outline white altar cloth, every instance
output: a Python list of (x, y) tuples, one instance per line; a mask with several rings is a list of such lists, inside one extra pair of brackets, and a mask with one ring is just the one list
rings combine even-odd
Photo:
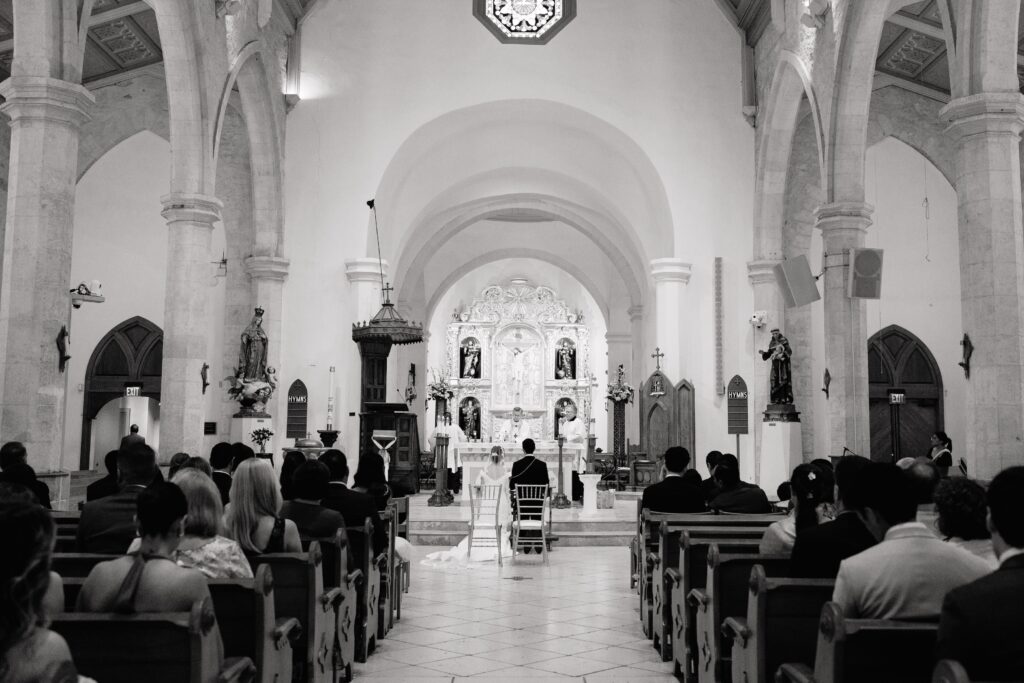
[[(504, 463), (506, 471), (511, 473), (513, 463), (521, 457), (523, 453), (519, 444), (501, 443), (466, 442), (450, 447), (463, 469), (461, 498), (464, 503), (469, 503), (469, 488), (489, 462), (491, 448), (495, 445), (501, 445), (504, 451)], [(587, 455), (586, 444), (566, 443), (563, 447), (563, 490), (566, 496), (571, 499), (572, 485), (571, 474), (573, 470), (585, 472)], [(558, 445), (556, 441), (539, 441), (533, 456), (547, 464), (551, 484), (556, 494), (558, 490)]]

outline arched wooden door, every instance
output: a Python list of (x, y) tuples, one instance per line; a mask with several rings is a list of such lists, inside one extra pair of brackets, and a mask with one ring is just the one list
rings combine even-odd
[[(944, 429), (942, 378), (937, 364), (928, 347), (914, 335), (902, 327), (892, 325), (876, 333), (868, 342), (869, 399), (870, 411), (871, 459), (889, 461), (896, 452), (901, 457), (927, 455), (929, 448), (929, 438), (935, 431)], [(893, 405), (890, 400), (890, 393), (905, 393), (905, 403)]]
[(125, 396), (126, 385), (141, 385), (138, 395), (159, 400), (161, 391), (162, 354), (162, 330), (150, 321), (137, 316), (123, 322), (106, 334), (97, 345), (88, 362), (85, 378), (82, 437), (80, 455), (80, 469), (89, 469), (92, 431), (92, 422), (102, 407), (111, 400)]

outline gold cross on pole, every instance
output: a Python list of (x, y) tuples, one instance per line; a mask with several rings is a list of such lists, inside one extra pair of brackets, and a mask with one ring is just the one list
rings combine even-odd
[(656, 347), (655, 353), (650, 356), (656, 360), (656, 370), (660, 372), (660, 365), (661, 359), (665, 357), (665, 354), (660, 351), (660, 347)]
[(382, 288), (386, 301), (390, 302), (390, 293), (394, 291), (394, 288), (390, 285), (389, 281), (386, 286)]

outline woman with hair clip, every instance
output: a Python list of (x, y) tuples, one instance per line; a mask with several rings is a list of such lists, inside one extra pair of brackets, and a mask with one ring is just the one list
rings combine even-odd
[[(504, 465), (504, 452), (501, 446), (496, 445), (491, 448), (489, 461), (472, 484), (474, 498), (478, 498), (482, 493), (482, 486), (498, 486), (499, 490), (495, 513), (497, 517), (497, 522), (501, 524), (501, 537), (497, 543), (508, 546), (511, 521), (511, 511), (508, 485), (509, 477)], [(456, 546), (450, 550), (431, 553), (423, 560), (423, 564), (432, 565), (461, 564), (492, 562), (497, 560), (498, 547), (473, 547), (472, 557), (469, 556), (469, 537), (467, 536)]]
[(832, 478), (821, 471), (818, 466), (811, 464), (801, 464), (794, 469), (790, 480), (791, 502), (792, 508), (790, 514), (784, 519), (770, 525), (762, 538), (759, 549), (761, 554), (782, 554), (789, 555), (792, 551), (797, 535), (803, 530), (831, 520), (835, 515), (831, 500), (833, 499)]

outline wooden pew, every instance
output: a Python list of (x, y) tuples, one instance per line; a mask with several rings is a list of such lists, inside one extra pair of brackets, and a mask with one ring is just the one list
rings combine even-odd
[(668, 647), (663, 646), (663, 656), (667, 649), (674, 663), (675, 676), (695, 682), (698, 652), (696, 630), (697, 606), (688, 600), (692, 590), (706, 588), (708, 552), (712, 544), (717, 544), (718, 552), (724, 554), (756, 554), (760, 544), (752, 541), (721, 541), (711, 538), (693, 539), (688, 531), (681, 533), (678, 569), (666, 568), (666, 580), (672, 582), (671, 602), (669, 630), (661, 636)]
[(750, 575), (746, 617), (727, 617), (723, 624), (723, 634), (732, 640), (731, 680), (738, 683), (768, 683), (773, 680), (774, 673), (784, 662), (812, 661), (822, 606), (831, 599), (835, 583), (833, 579), (768, 578), (762, 566), (755, 564)]
[(356, 629), (358, 609), (358, 585), (363, 584), (364, 576), (360, 569), (349, 572), (350, 558), (350, 550), (348, 538), (344, 531), (339, 529), (333, 539), (322, 539), (324, 579), (326, 588), (340, 588), (341, 596), (336, 605), (335, 618), (336, 638), (334, 650), (334, 670), (342, 672), (342, 680), (349, 681), (352, 677), (352, 664), (355, 659), (356, 641)]
[(390, 506), (380, 513), (381, 520), (387, 530), (387, 545), (384, 552), (384, 561), (380, 568), (380, 585), (378, 605), (378, 626), (377, 637), (382, 640), (394, 625), (394, 601), (393, 588), (396, 583), (396, 575), (398, 571), (396, 567), (395, 541), (397, 526), (395, 509)]
[(270, 566), (274, 580), (274, 600), (277, 616), (297, 619), (302, 626), (302, 632), (295, 644), (293, 660), (298, 676), (311, 683), (326, 683), (333, 680), (333, 665), (335, 634), (335, 607), (341, 597), (341, 588), (324, 589), (322, 568), (323, 556), (319, 542), (312, 542), (305, 553), (271, 553), (251, 556), (254, 572), (263, 565)]
[[(394, 606), (396, 622), (401, 619), (401, 610), (402, 594), (408, 592), (410, 583), (411, 569), (411, 562), (403, 560), (397, 556), (397, 550), (395, 560), (396, 566), (395, 581), (392, 590), (392, 598)], [(409, 500), (407, 496), (393, 499), (388, 503), (394, 511), (394, 536), (408, 541), (409, 515)]]
[(781, 666), (776, 674), (776, 683), (927, 683), (932, 680), (933, 656), (937, 633), (937, 623), (931, 623), (862, 619), (845, 619), (837, 603), (827, 602), (822, 610), (813, 671), (806, 663), (788, 663)]
[(379, 594), (381, 582), (381, 568), (386, 560), (384, 552), (375, 556), (373, 552), (373, 522), (367, 517), (362, 526), (347, 526), (346, 530), (351, 546), (355, 569), (362, 571), (364, 580), (357, 586), (357, 600), (355, 660), (360, 663), (365, 662), (376, 646), (378, 630), (379, 608)]
[[(932, 683), (983, 683), (979, 681), (972, 681), (969, 676), (965, 668), (957, 660), (942, 660), (937, 663), (932, 678)], [(1020, 672), (1017, 678), (1012, 681), (1007, 681), (1004, 683), (1024, 683), (1024, 672)]]
[(221, 638), (213, 607), (208, 599), (196, 602), (190, 612), (128, 615), (88, 613), (62, 614), (52, 621), (51, 627), (67, 641), (78, 672), (82, 675), (106, 683), (224, 683), (253, 680), (256, 672), (253, 662), (245, 657), (224, 660), (220, 644)]
[(721, 628), (724, 620), (728, 617), (746, 616), (749, 578), (754, 565), (761, 564), (767, 576), (784, 577), (789, 573), (789, 555), (733, 554), (722, 554), (717, 544), (710, 544), (707, 556), (707, 589), (692, 589), (688, 597), (697, 608), (695, 625), (697, 642), (697, 680), (701, 683), (716, 683), (720, 681), (728, 681), (731, 640), (722, 637)]
[(85, 578), (96, 565), (103, 562), (115, 559), (123, 555), (84, 553), (57, 553), (52, 555), (51, 569), (63, 578)]

